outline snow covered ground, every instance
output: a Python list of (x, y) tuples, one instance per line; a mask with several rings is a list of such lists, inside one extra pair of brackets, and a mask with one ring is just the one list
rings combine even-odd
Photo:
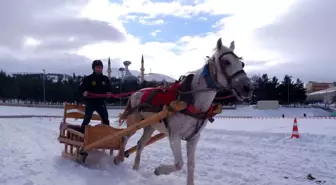
[[(195, 173), (197, 185), (307, 185), (316, 184), (316, 181), (307, 180), (306, 175), (311, 174), (318, 180), (325, 181), (326, 185), (336, 184), (336, 119), (298, 119), (300, 139), (290, 139), (293, 121), (291, 118), (279, 119), (241, 119), (218, 119), (213, 123), (209, 123), (203, 132), (197, 151), (197, 160)], [(57, 141), (60, 118), (29, 118), (17, 119), (0, 119), (0, 144), (1, 148), (0, 157), (0, 184), (9, 185), (91, 185), (95, 184), (110, 185), (184, 185), (186, 177), (186, 165), (180, 172), (176, 172), (166, 176), (155, 176), (153, 172), (155, 167), (163, 163), (173, 163), (173, 158), (166, 138), (147, 147), (143, 152), (139, 171), (133, 171), (132, 167), (134, 159), (134, 153), (122, 164), (116, 167), (112, 163), (112, 158), (100, 153), (95, 153), (89, 156), (88, 161), (91, 169), (80, 166), (73, 162), (62, 158), (61, 153), (63, 146)], [(11, 115), (33, 114), (62, 115), (62, 109), (45, 109), (39, 108), (34, 111), (28, 108), (8, 107), (0, 107), (0, 115), (13, 114)], [(139, 138), (142, 131), (139, 131), (129, 142), (128, 147), (133, 146)], [(300, 116), (303, 112), (293, 110), (287, 111), (293, 116)], [(229, 113), (225, 109), (223, 114), (232, 115), (240, 115), (239, 111)], [(306, 112), (312, 115), (317, 112)], [(274, 116), (282, 114), (274, 112)], [(114, 116), (110, 110), (111, 118)]]
[[(236, 109), (224, 109), (222, 113), (218, 116), (243, 117), (281, 117), (283, 113), (287, 117), (303, 117), (303, 114), (306, 113), (306, 116), (310, 117), (315, 116), (328, 116), (331, 114), (326, 111), (319, 108), (286, 108), (282, 107), (276, 110), (261, 110), (255, 109), (251, 106), (243, 106)], [(4, 106), (0, 106), (0, 116), (7, 115), (40, 115), (59, 116), (63, 116), (63, 109), (51, 108), (44, 108), (24, 107)], [(109, 109), (109, 113), (111, 118), (119, 114), (123, 110), (113, 109)]]

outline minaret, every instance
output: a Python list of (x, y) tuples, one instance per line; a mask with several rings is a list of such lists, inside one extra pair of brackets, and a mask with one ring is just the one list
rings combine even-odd
[(107, 71), (109, 80), (111, 81), (111, 72), (112, 72), (111, 68), (110, 57), (108, 59), (108, 67)]
[(142, 54), (141, 64), (141, 68), (140, 69), (141, 73), (140, 78), (140, 83), (142, 84), (144, 81), (144, 70), (145, 72), (144, 63), (144, 58)]

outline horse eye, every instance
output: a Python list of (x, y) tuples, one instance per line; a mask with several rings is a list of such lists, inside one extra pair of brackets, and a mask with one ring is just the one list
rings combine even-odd
[(222, 61), (224, 65), (229, 66), (231, 64), (228, 60), (224, 60)]
[(245, 64), (246, 63), (242, 62), (242, 68), (244, 68)]

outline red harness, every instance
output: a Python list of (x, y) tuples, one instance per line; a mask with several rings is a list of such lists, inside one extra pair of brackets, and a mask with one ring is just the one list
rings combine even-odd
[[(148, 103), (151, 105), (158, 107), (168, 104), (175, 100), (177, 100), (179, 94), (178, 90), (180, 86), (180, 82), (176, 82), (169, 87), (168, 88), (160, 87), (148, 88), (140, 90), (143, 94), (140, 100), (141, 103)], [(197, 109), (194, 105), (190, 104), (189, 103), (186, 110), (185, 110), (188, 115), (195, 117), (201, 117), (204, 119), (211, 119), (217, 114), (213, 112), (216, 110), (218, 105), (214, 105), (210, 106), (208, 110), (204, 113)]]
[[(146, 102), (150, 104), (151, 105), (159, 107), (163, 105), (169, 104), (173, 101), (177, 99), (179, 83), (174, 83), (171, 87), (167, 88), (162, 87), (148, 88), (140, 90), (143, 94), (140, 100), (141, 103), (145, 103)], [(154, 93), (156, 94), (151, 94)]]

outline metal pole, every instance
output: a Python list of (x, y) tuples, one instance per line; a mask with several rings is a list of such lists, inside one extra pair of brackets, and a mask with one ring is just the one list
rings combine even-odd
[(289, 99), (289, 91), (290, 93), (289, 89), (289, 85), (290, 85), (288, 81), (288, 87), (287, 85), (288, 89), (288, 106), (290, 104)]
[[(122, 100), (120, 96), (120, 107), (122, 104)], [(121, 84), (120, 86), (120, 95), (121, 93)]]
[[(121, 70), (119, 74), (120, 78), (119, 90), (119, 94), (121, 94), (121, 87), (122, 81), (121, 83), (122, 79), (122, 72)], [(122, 100), (120, 96), (120, 107), (122, 104)]]
[(324, 99), (325, 107), (327, 107), (328, 103), (328, 101), (327, 103), (328, 99), (327, 88), (325, 91), (325, 98)]
[(288, 107), (290, 103), (290, 88), (291, 80), (290, 80), (292, 76), (289, 76), (288, 79), (288, 84), (287, 89), (288, 87), (287, 91), (288, 89)]
[(45, 73), (45, 69), (43, 69), (43, 74), (44, 72), (43, 77), (43, 91), (44, 105), (46, 103), (45, 98), (45, 78), (46, 74)]

